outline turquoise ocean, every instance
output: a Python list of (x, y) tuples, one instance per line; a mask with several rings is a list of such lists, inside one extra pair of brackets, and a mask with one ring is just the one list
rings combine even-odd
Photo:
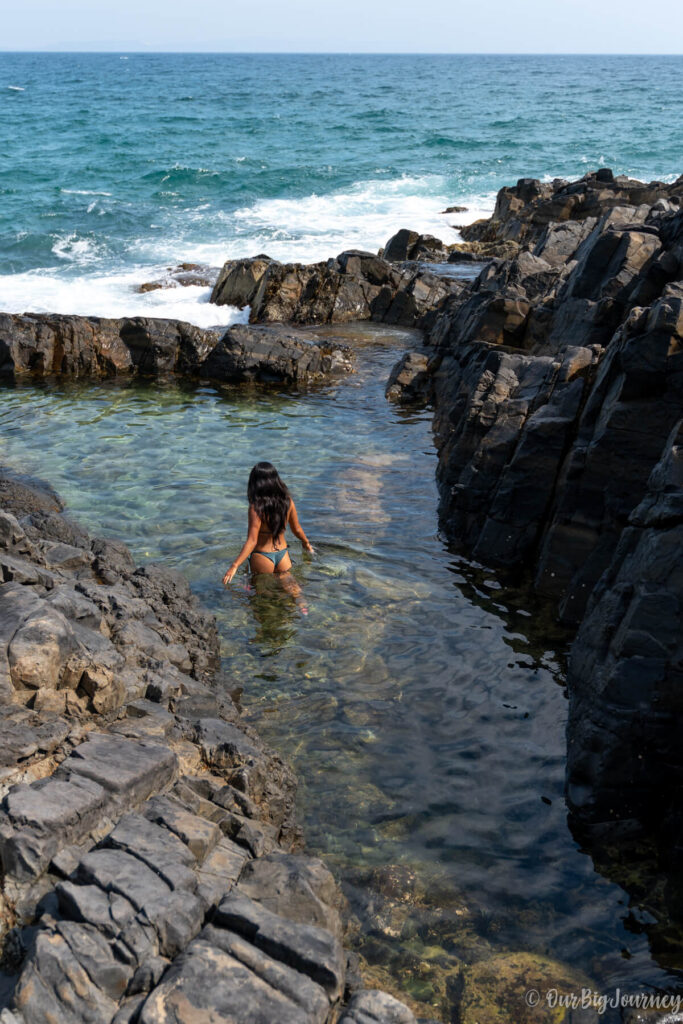
[[(326, 258), (354, 245), (375, 250), (399, 227), (410, 227), (456, 241), (454, 225), (491, 212), (496, 190), (522, 176), (577, 176), (602, 164), (638, 177), (670, 179), (681, 172), (680, 57), (270, 55), (78, 54), (3, 53), (0, 62), (0, 309), (121, 315), (134, 312), (185, 317), (199, 323), (216, 322), (216, 310), (206, 309), (206, 290), (136, 297), (133, 286), (174, 261), (195, 261), (219, 265), (226, 259), (266, 252), (277, 258), (307, 261)], [(442, 215), (449, 205), (467, 205), (467, 214)]]

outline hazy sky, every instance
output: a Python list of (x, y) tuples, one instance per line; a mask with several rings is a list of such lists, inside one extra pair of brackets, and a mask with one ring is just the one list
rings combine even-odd
[(285, 0), (198, 0), (5, 0), (1, 0), (0, 49), (21, 50), (60, 49), (336, 52), (514, 52), (683, 53), (683, 0), (661, 0), (655, 5), (636, 0), (432, 0), (428, 3), (411, 0)]

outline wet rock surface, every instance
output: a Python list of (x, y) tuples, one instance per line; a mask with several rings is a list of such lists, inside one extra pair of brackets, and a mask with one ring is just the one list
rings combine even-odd
[(440, 249), (415, 248), (410, 261), (397, 265), (388, 258), (381, 258), (368, 252), (351, 250), (325, 262), (313, 264), (283, 264), (263, 256), (226, 263), (213, 290), (212, 302), (241, 307), (250, 306), (250, 324), (284, 323), (308, 325), (369, 320), (412, 327), (419, 324), (422, 318), (444, 298), (460, 291), (462, 286), (458, 281), (441, 277), (418, 265), (415, 260), (446, 258), (448, 254)]
[(213, 288), (216, 282), (219, 273), (219, 269), (202, 264), (185, 262), (171, 267), (167, 267), (165, 273), (160, 278), (142, 283), (136, 290), (143, 294), (152, 291), (180, 287), (192, 287)]
[(352, 354), (348, 347), (331, 339), (319, 340), (314, 336), (276, 326), (255, 328), (239, 325), (227, 329), (202, 329), (180, 321), (139, 317), (111, 320), (106, 318), (41, 314), (12, 315), (0, 313), (0, 377), (14, 379), (22, 374), (67, 376), (71, 377), (160, 376), (171, 374), (236, 383), (252, 381), (300, 384), (314, 382), (351, 370)]
[(294, 817), (295, 781), (288, 766), (240, 721), (238, 710), (217, 681), (219, 645), (214, 620), (201, 609), (181, 575), (152, 565), (139, 569), (121, 543), (92, 538), (64, 516), (61, 502), (47, 486), (0, 473), (0, 561), (0, 683), (3, 707), (0, 735), (0, 941), (2, 952), (0, 1016), (4, 1024), (44, 1024), (197, 1022), (324, 1024), (346, 1014), (350, 1020), (412, 1021), (408, 1008), (375, 992), (344, 1005), (354, 986), (341, 940), (340, 892), (321, 861), (300, 854), (301, 834)]
[(429, 360), (427, 355), (421, 352), (409, 351), (402, 358), (393, 368), (386, 389), (386, 397), (392, 400), (405, 403), (424, 402), (428, 401), (431, 395), (431, 387), (432, 381), (429, 371)]

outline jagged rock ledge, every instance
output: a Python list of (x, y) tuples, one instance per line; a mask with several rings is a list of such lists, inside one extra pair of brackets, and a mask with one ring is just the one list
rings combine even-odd
[(87, 377), (146, 375), (155, 376), (173, 374), (232, 383), (256, 382), (294, 384), (316, 382), (353, 369), (353, 352), (348, 346), (329, 338), (321, 339), (310, 333), (279, 325), (263, 327), (236, 325), (228, 329), (203, 329), (181, 321), (140, 317), (113, 319), (72, 315), (31, 314), (15, 315), (0, 313), (0, 378), (14, 379), (23, 374)]
[(283, 264), (264, 255), (245, 260), (227, 261), (221, 271), (210, 298), (215, 304), (250, 308), (250, 323), (287, 323), (308, 325), (368, 320), (404, 326), (422, 326), (423, 318), (444, 299), (461, 291), (463, 283), (439, 275), (411, 261), (397, 264), (368, 252), (351, 250), (325, 262), (310, 264)]
[(47, 487), (3, 472), (0, 476), (0, 868), (0, 1021), (4, 1024), (168, 1024), (194, 1024), (198, 1020), (238, 1024), (415, 1023), (414, 1014), (388, 994), (364, 990), (343, 948), (339, 889), (321, 861), (301, 854), (301, 832), (293, 817), (295, 781), (290, 768), (244, 724), (218, 672), (219, 642), (214, 619), (202, 610), (182, 576), (155, 565), (137, 568), (124, 544), (94, 537), (65, 517), (59, 497)]

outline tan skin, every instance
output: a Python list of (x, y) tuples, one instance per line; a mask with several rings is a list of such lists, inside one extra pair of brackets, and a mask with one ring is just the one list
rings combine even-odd
[[(262, 574), (275, 574), (282, 577), (282, 584), (296, 596), (301, 592), (298, 586), (288, 575), (292, 564), (288, 553), (283, 557), (276, 568), (271, 560), (252, 552), (257, 551), (280, 551), (286, 544), (285, 531), (275, 538), (250, 504), (248, 516), (248, 531), (247, 538), (239, 554), (227, 571), (223, 578), (223, 584), (227, 585), (231, 582), (240, 566), (246, 559), (251, 558), (251, 568), (253, 573)], [(315, 552), (300, 524), (294, 502), (291, 498), (286, 524), (301, 542), (304, 550), (310, 553)]]

